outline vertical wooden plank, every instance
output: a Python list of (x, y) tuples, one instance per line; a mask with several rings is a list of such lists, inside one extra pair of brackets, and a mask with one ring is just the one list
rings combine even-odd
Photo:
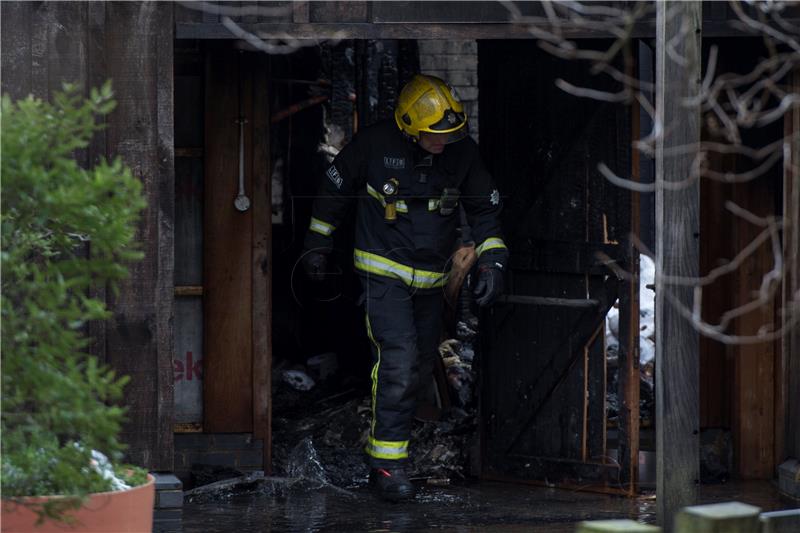
[[(703, 335), (700, 339), (700, 428), (731, 428), (731, 395), (733, 368), (733, 347)], [(731, 185), (712, 180), (703, 180), (700, 185), (700, 233), (703, 237), (700, 244), (700, 273), (704, 276), (723, 261), (732, 258), (737, 253), (733, 249), (732, 224), (720, 224), (719, 221), (731, 215), (725, 208), (725, 202), (731, 199)], [(733, 276), (723, 276), (704, 288), (702, 315), (704, 321), (714, 324), (718, 323), (725, 312), (734, 307), (732, 297), (736, 290)], [(711, 152), (708, 156), (709, 166), (714, 170), (735, 169), (736, 158)]]
[[(91, 2), (86, 4), (87, 30), (87, 89), (101, 87), (107, 79), (106, 49), (105, 44), (106, 33), (105, 28), (105, 4), (98, 2)], [(103, 320), (90, 322), (88, 329), (88, 333), (91, 339), (89, 352), (105, 362), (107, 355), (107, 322)], [(96, 133), (88, 148), (88, 158), (90, 165), (97, 165), (107, 154), (107, 129)], [(106, 293), (107, 287), (103, 285), (92, 287), (91, 292), (92, 297), (104, 302), (108, 299)]]
[[(640, 392), (639, 333), (640, 319), (639, 306), (639, 254), (630, 236), (626, 236), (622, 242), (628, 262), (628, 270), (631, 276), (630, 280), (622, 281), (619, 298), (619, 337), (618, 368), (619, 376), (617, 392), (619, 400), (618, 458), (620, 466), (620, 476), (630, 495), (636, 494), (638, 477), (639, 434), (640, 424), (639, 408)], [(640, 236), (640, 208), (639, 193), (620, 189), (618, 195), (630, 199), (629, 221), (630, 235)], [(640, 105), (633, 104), (630, 115), (632, 139), (640, 139)], [(640, 153), (634, 147), (631, 151), (631, 176), (633, 181), (640, 181)], [(630, 139), (626, 142), (619, 142), (619, 146), (630, 146)], [(621, 200), (617, 205), (625, 205)]]
[[(49, 85), (48, 90), (50, 95), (62, 90), (64, 83), (78, 84), (88, 94), (87, 84), (88, 80), (88, 49), (87, 42), (88, 3), (72, 2), (53, 2), (51, 20), (58, 22), (49, 24), (47, 37), (48, 41), (47, 60), (48, 81)], [(83, 151), (78, 155), (80, 160), (85, 160), (86, 155)]]
[[(784, 136), (788, 149), (783, 152), (789, 156), (784, 163), (784, 192), (783, 203), (784, 221), (783, 242), (785, 274), (782, 295), (783, 319), (796, 319), (800, 313), (800, 303), (797, 298), (800, 293), (800, 109), (796, 106), (786, 115), (784, 127)], [(780, 459), (789, 458), (800, 459), (800, 404), (797, 400), (800, 396), (800, 320), (781, 338), (782, 372), (785, 390), (782, 396), (784, 416), (783, 423), (783, 448), (779, 454)], [(792, 89), (795, 94), (800, 94), (800, 69), (796, 69), (792, 74)]]
[(156, 313), (159, 326), (157, 341), (157, 421), (158, 427), (156, 444), (161, 469), (173, 470), (174, 458), (174, 383), (172, 367), (172, 360), (174, 353), (174, 214), (175, 210), (174, 103), (174, 9), (172, 3), (163, 2), (158, 4), (153, 42), (156, 54), (157, 151), (158, 181), (158, 274), (156, 280)]
[(32, 90), (32, 58), (31, 25), (33, 4), (29, 2), (1, 2), (0, 7), (0, 63), (3, 72), (0, 90), (3, 94), (9, 94), (12, 99), (19, 99), (28, 95)]
[(271, 415), (272, 317), (272, 245), (272, 217), (270, 155), (270, 139), (268, 65), (265, 55), (259, 54), (251, 56), (251, 70), (253, 74), (252, 151), (253, 201), (253, 259), (252, 263), (253, 349), (253, 437), (264, 440), (263, 468), (267, 473), (271, 472)]
[(175, 251), (174, 282), (176, 286), (202, 286), (203, 276), (203, 159), (198, 157), (178, 157), (175, 164), (176, 178), (176, 187), (175, 210), (176, 216), (175, 231)]
[[(657, 118), (662, 122), (665, 133), (657, 139), (656, 153), (656, 422), (657, 486), (657, 514), (659, 522), (668, 532), (672, 530), (673, 518), (677, 510), (694, 502), (699, 474), (698, 372), (698, 335), (689, 322), (680, 315), (675, 306), (676, 301), (691, 310), (693, 298), (691, 287), (670, 286), (659, 281), (665, 276), (684, 276), (693, 277), (698, 275), (698, 187), (696, 182), (685, 189), (674, 191), (663, 188), (665, 182), (685, 181), (690, 174), (694, 153), (665, 157), (665, 150), (675, 146), (698, 145), (700, 138), (700, 109), (685, 106), (684, 100), (697, 94), (700, 75), (701, 3), (696, 1), (684, 2), (658, 2), (657, 9), (656, 93)], [(668, 42), (674, 45), (672, 52), (684, 58), (685, 64), (677, 63), (667, 49)], [(688, 25), (687, 33), (676, 39), (683, 25)]]
[(173, 335), (172, 331), (173, 301), (172, 293), (174, 181), (172, 159), (172, 10), (168, 3), (106, 3), (106, 54), (115, 61), (109, 61), (107, 74), (114, 80), (118, 107), (108, 118), (107, 147), (109, 155), (120, 156), (142, 182), (148, 204), (139, 222), (138, 237), (145, 258), (129, 266), (130, 276), (121, 285), (118, 293), (111, 298), (113, 315), (107, 327), (108, 360), (119, 373), (129, 375), (131, 380), (125, 391), (129, 422), (125, 426), (122, 438), (129, 446), (128, 460), (152, 470), (173, 470), (172, 423), (172, 373)]
[[(207, 55), (205, 106), (205, 152), (206, 159), (204, 213), (204, 302), (205, 308), (204, 331), (205, 340), (204, 393), (204, 430), (210, 432), (249, 432), (253, 430), (252, 365), (252, 227), (253, 208), (241, 213), (233, 205), (238, 192), (239, 162), (239, 105), (238, 84), (240, 69), (238, 53), (224, 43), (211, 43)], [(253, 198), (252, 173), (245, 172), (247, 196)], [(252, 127), (253, 115), (248, 113), (245, 133)], [(248, 99), (243, 107), (245, 114), (249, 108)], [(243, 84), (242, 93), (248, 95)], [(245, 153), (245, 161), (252, 155)]]
[(45, 99), (49, 96), (48, 55), (49, 34), (50, 30), (57, 22), (53, 19), (53, 3), (49, 2), (32, 3), (33, 9), (31, 19), (31, 34), (30, 38), (31, 46), (31, 94), (37, 97)]
[[(774, 343), (766, 342), (755, 344), (744, 344), (733, 347), (735, 358), (735, 373), (733, 397), (734, 447), (734, 457), (736, 470), (743, 479), (768, 479), (773, 477), (775, 463), (773, 454), (774, 430)], [(770, 243), (766, 242), (747, 258), (736, 272), (735, 308), (750, 302), (762, 283), (763, 277), (772, 269), (773, 257)], [(774, 192), (769, 174), (758, 179), (735, 186), (733, 197), (736, 204), (759, 216), (766, 216), (774, 212)], [(735, 320), (735, 330), (740, 336), (756, 336), (760, 328), (774, 323), (774, 306), (769, 303)], [(738, 218), (733, 225), (737, 251), (745, 248), (763, 229)]]

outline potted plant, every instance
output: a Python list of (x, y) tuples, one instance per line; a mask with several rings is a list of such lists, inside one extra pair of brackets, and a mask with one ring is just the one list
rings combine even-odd
[[(124, 264), (142, 256), (135, 248), (136, 220), (145, 204), (140, 183), (120, 161), (101, 161), (90, 169), (81, 168), (75, 157), (102, 127), (97, 119), (109, 114), (115, 105), (109, 83), (83, 99), (77, 87), (67, 85), (50, 103), (30, 97), (13, 102), (6, 94), (2, 98), (2, 199), (1, 212), (2, 230), (2, 531), (142, 531), (151, 529), (154, 490), (153, 481), (142, 468), (119, 464), (124, 446), (119, 437), (125, 409), (116, 404), (127, 381), (86, 353), (89, 342), (86, 331), (87, 322), (108, 317), (104, 302), (90, 295), (93, 288), (111, 286), (127, 274)], [(144, 499), (135, 519), (123, 517), (120, 526), (99, 515), (100, 508), (120, 513), (115, 497), (122, 496), (124, 508), (129, 508), (131, 496)]]

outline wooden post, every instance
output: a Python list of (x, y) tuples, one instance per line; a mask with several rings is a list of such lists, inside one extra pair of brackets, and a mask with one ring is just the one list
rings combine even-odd
[(761, 533), (787, 533), (800, 531), (800, 509), (790, 509), (788, 510), (776, 511), (761, 513), (759, 520), (761, 527)]
[(760, 532), (759, 519), (760, 508), (739, 502), (720, 503), (683, 508), (676, 518), (675, 533), (756, 533)]
[(173, 271), (174, 259), (174, 232), (173, 51), (173, 11), (171, 3), (106, 3), (104, 38), (107, 62), (106, 75), (111, 78), (118, 106), (108, 118), (106, 145), (109, 156), (119, 156), (142, 182), (147, 205), (141, 216), (137, 237), (145, 258), (128, 266), (130, 274), (114, 295), (108, 294), (109, 306), (113, 314), (107, 325), (107, 359), (119, 374), (129, 375), (131, 379), (125, 390), (128, 420), (121, 439), (128, 444), (128, 460), (151, 470), (171, 471), (173, 467), (173, 385), (172, 362), (174, 351), (173, 327), (174, 303)]
[(657, 488), (657, 517), (665, 531), (672, 531), (673, 517), (678, 509), (694, 503), (699, 475), (699, 402), (698, 333), (678, 311), (677, 304), (692, 310), (692, 287), (672, 286), (662, 281), (665, 276), (697, 277), (699, 268), (699, 187), (697, 182), (678, 190), (665, 188), (670, 182), (684, 182), (690, 175), (695, 151), (665, 156), (665, 150), (677, 146), (698, 145), (700, 138), (700, 109), (686, 106), (685, 99), (698, 93), (701, 71), (701, 3), (696, 1), (684, 2), (669, 2), (657, 3), (656, 97), (657, 119), (663, 129), (656, 146), (656, 418)]
[[(639, 348), (640, 336), (640, 258), (638, 249), (634, 246), (632, 238), (628, 237), (623, 242), (628, 268), (631, 278), (621, 283), (619, 297), (619, 321), (618, 382), (617, 393), (619, 398), (618, 457), (620, 468), (620, 478), (625, 483), (628, 494), (633, 497), (638, 491), (640, 414), (640, 352)], [(630, 235), (641, 236), (640, 215), (640, 193), (619, 188), (618, 194), (629, 197), (629, 205)], [(633, 105), (630, 117), (632, 139), (640, 139), (640, 114), (638, 105)], [(631, 152), (631, 180), (640, 181), (640, 152), (635, 147)], [(624, 146), (627, 142), (620, 138), (620, 145)], [(618, 205), (624, 205), (624, 196)]]
[(659, 527), (640, 523), (629, 519), (610, 519), (608, 520), (586, 521), (582, 522), (577, 526), (576, 533), (617, 533), (621, 532), (634, 533), (658, 533), (662, 530)]

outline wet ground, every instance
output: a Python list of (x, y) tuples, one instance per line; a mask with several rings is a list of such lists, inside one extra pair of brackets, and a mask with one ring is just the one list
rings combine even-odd
[[(655, 523), (655, 498), (651, 495), (635, 499), (514, 484), (485, 482), (443, 487), (420, 486), (416, 500), (406, 503), (394, 504), (378, 501), (365, 486), (346, 491), (329, 485), (321, 486), (301, 481), (296, 483), (266, 482), (251, 494), (231, 494), (217, 501), (186, 503), (183, 509), (183, 533), (250, 532), (394, 532), (421, 531), (468, 532), (574, 532), (576, 524), (583, 520), (629, 518), (648, 523)], [(776, 490), (766, 481), (703, 486), (700, 491), (700, 503), (740, 501), (761, 507), (763, 511), (796, 508), (797, 504), (781, 500)]]

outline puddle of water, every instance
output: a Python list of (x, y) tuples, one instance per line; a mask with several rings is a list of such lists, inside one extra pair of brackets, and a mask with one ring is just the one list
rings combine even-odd
[(442, 487), (420, 486), (415, 501), (395, 504), (380, 501), (364, 486), (350, 492), (351, 498), (329, 486), (315, 487), (309, 483), (284, 484), (284, 490), (272, 491), (265, 490), (258, 494), (234, 496), (224, 503), (188, 504), (184, 506), (184, 533), (261, 532), (295, 531), (302, 532), (332, 531), (365, 532), (392, 531), (473, 531), (502, 532), (521, 527), (528, 531), (574, 531), (574, 524), (580, 520), (614, 518), (653, 518), (654, 503), (585, 493), (579, 493), (527, 486), (492, 483)]
[[(183, 533), (334, 532), (401, 532), (422, 531), (502, 533), (516, 531), (572, 533), (579, 521), (621, 518), (628, 518), (648, 523), (655, 523), (655, 500), (651, 495), (633, 499), (598, 494), (503, 483), (486, 482), (440, 487), (418, 485), (418, 495), (414, 501), (394, 504), (377, 500), (365, 485), (349, 491), (326, 485), (320, 486), (318, 480), (291, 482), (265, 481), (260, 490), (250, 494), (234, 495), (223, 502), (201, 503), (187, 503), (183, 509)], [(792, 508), (797, 505), (781, 501), (776, 490), (766, 482), (704, 486), (700, 488), (700, 504), (734, 500), (759, 506), (765, 511)]]

